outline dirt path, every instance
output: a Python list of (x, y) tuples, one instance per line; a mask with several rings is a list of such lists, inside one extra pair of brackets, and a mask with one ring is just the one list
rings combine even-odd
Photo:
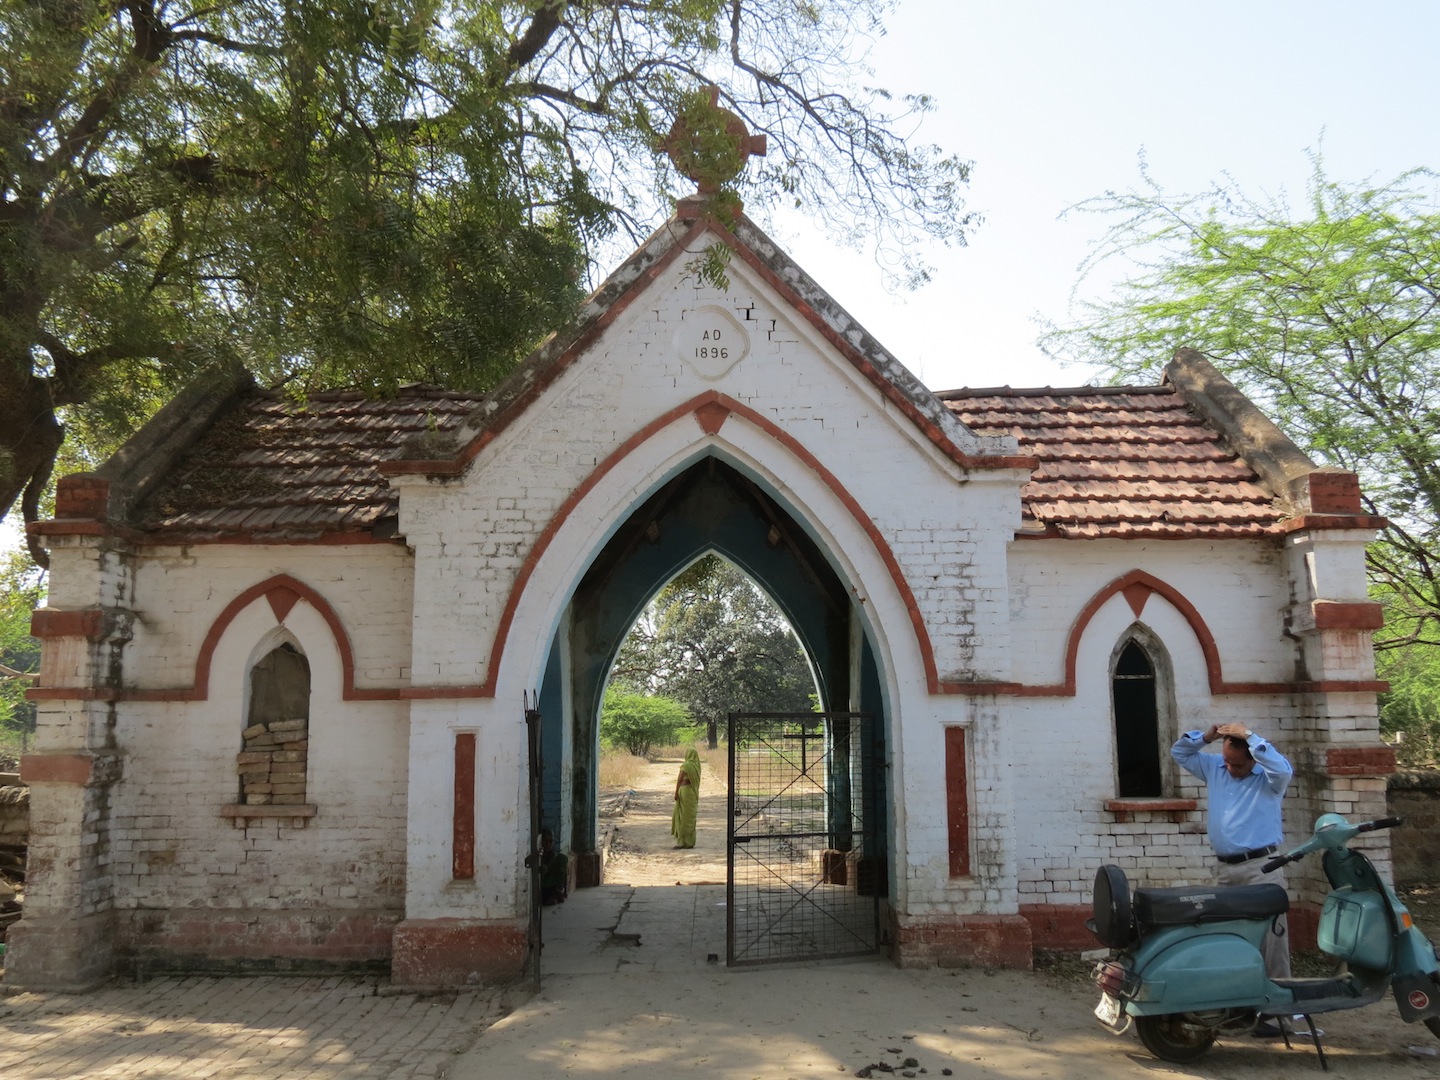
[[(1130, 1033), (1117, 1038), (1103, 1032), (1090, 1013), (1097, 995), (1078, 960), (1033, 973), (968, 969), (956, 971), (899, 970), (879, 960), (872, 964), (799, 965), (735, 972), (721, 968), (683, 976), (659, 973), (551, 979), (543, 996), (493, 1028), (451, 1074), (458, 1080), (494, 1075), (671, 1077), (678, 1069), (701, 1065), (711, 1077), (742, 1080), (853, 1074), (919, 1073), (1011, 1080), (1021, 1077), (1109, 1077), (1115, 1080), (1161, 1076), (1246, 1080), (1306, 1080), (1323, 1075), (1388, 1080), (1440, 1077), (1440, 1041), (1421, 1025), (1404, 1025), (1389, 997), (1375, 1006), (1319, 1017), (1331, 1069), (1322, 1073), (1313, 1048), (1300, 1039), (1293, 1046), (1241, 1036), (1224, 1039), (1198, 1063), (1184, 1067), (1159, 1062)], [(625, 814), (611, 819), (617, 831), (606, 880), (640, 886), (724, 882), (726, 793), (712, 775), (702, 779), (696, 848), (676, 850), (669, 828), (677, 761), (655, 762), (637, 782)], [(921, 1068), (905, 1070), (903, 1061), (913, 1053)]]
[(724, 884), (727, 870), (726, 829), (727, 798), (723, 783), (706, 769), (701, 778), (695, 848), (678, 850), (670, 833), (674, 786), (681, 762), (677, 759), (652, 762), (637, 782), (623, 815), (610, 819), (616, 830), (604, 876), (607, 883), (642, 886), (665, 885)]

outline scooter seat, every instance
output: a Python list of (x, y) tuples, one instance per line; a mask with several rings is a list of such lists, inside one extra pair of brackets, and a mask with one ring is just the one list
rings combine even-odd
[(1283, 887), (1274, 883), (1228, 887), (1200, 886), (1137, 889), (1133, 891), (1132, 906), (1135, 918), (1143, 926), (1170, 926), (1231, 919), (1250, 919), (1270, 917), (1285, 913), (1288, 909), (1288, 895)]

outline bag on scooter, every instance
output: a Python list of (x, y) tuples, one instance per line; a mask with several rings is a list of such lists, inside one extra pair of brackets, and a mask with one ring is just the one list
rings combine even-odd
[(1173, 926), (1232, 919), (1252, 919), (1279, 915), (1288, 911), (1288, 896), (1284, 888), (1274, 883), (1229, 887), (1199, 886), (1136, 889), (1133, 894), (1132, 905), (1137, 922), (1149, 926)]

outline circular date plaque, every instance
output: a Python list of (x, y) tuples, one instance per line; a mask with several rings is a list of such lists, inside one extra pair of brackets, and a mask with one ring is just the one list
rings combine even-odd
[(687, 312), (675, 337), (675, 345), (678, 353), (703, 379), (714, 380), (724, 375), (749, 353), (749, 336), (746, 330), (730, 313), (719, 307), (708, 306)]

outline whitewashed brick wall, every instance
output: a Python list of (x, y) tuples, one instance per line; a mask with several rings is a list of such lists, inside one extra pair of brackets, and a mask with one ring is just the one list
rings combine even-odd
[[(125, 650), (126, 669), (135, 672), (146, 687), (189, 686), (194, 673), (196, 658), (207, 634), (227, 604), (248, 588), (282, 573), (294, 577), (320, 594), (338, 614), (348, 633), (355, 660), (355, 679), (358, 686), (397, 686), (408, 680), (411, 627), (412, 559), (403, 544), (322, 546), (200, 545), (179, 549), (146, 550), (136, 561), (134, 607), (137, 614), (134, 638)], [(269, 609), (263, 598), (254, 602)]]
[[(408, 751), (408, 707), (403, 701), (342, 701), (340, 654), (326, 620), (303, 599), (288, 614), (282, 631), (266, 599), (258, 597), (232, 620), (212, 656), (209, 699), (198, 702), (122, 702), (115, 733), (125, 757), (124, 777), (111, 791), (111, 880), (117, 909), (222, 908), (272, 910), (298, 906), (366, 912), (400, 909), (403, 899)], [(248, 587), (277, 573), (287, 573), (316, 589), (334, 607), (350, 635), (360, 685), (396, 685), (407, 664), (409, 568), (402, 548), (349, 549), (344, 560), (323, 549), (200, 548), (196, 557), (166, 556), (137, 573), (144, 630), (128, 659), (147, 687), (189, 683), (199, 644), (225, 604)], [(248, 667), (282, 640), (296, 642), (311, 666), (311, 692), (307, 798), (318, 810), (303, 829), (289, 820), (254, 819), (243, 829), (219, 815), (222, 806), (238, 802), (236, 759), (246, 718)]]
[[(887, 538), (925, 623), (940, 678), (1005, 677), (1008, 598), (1003, 551), (1018, 522), (1021, 475), (1013, 471), (966, 475), (812, 329), (789, 312), (769, 287), (735, 259), (728, 294), (699, 287), (676, 265), (608, 328), (605, 336), (481, 453), (463, 480), (443, 483), (403, 477), (401, 530), (416, 552), (414, 669), (418, 683), (476, 685), (489, 677), (489, 649), (518, 571), (561, 506), (623, 444), (668, 411), (715, 389), (765, 418), (793, 438), (845, 487), (841, 494), (763, 428), (733, 414), (714, 439), (687, 416), (655, 433), (602, 477), (560, 528), (536, 567), (511, 625), (493, 708), (485, 702), (415, 709), (413, 754), (447, 752), (456, 729), (479, 730), (481, 743), (518, 756), (524, 742), (507, 735), (487, 745), (487, 734), (513, 724), (521, 692), (534, 687), (567, 599), (586, 567), (618, 524), (678, 469), (714, 450), (775, 493), (839, 561), (882, 656), (893, 726), (891, 782), (919, 807), (894, 809), (898, 893), (914, 889), (953, 905), (1014, 906), (1008, 827), (1009, 791), (985, 746), (996, 724), (984, 718), (979, 728), (972, 783), (975, 821), (988, 830), (976, 853), (977, 876), (950, 884), (943, 806), (943, 725), (974, 724), (995, 706), (932, 698), (905, 601), (864, 529), (870, 520)], [(681, 358), (675, 341), (694, 311), (721, 306), (749, 335), (748, 356), (717, 377), (709, 377)], [(518, 864), (524, 839), (511, 800), (481, 805), (476, 859), (487, 865)], [(440, 848), (411, 863), (411, 917), (458, 910), (447, 857)], [(413, 785), (417, 767), (412, 761), (411, 851), (439, 832), (448, 807)], [(519, 759), (497, 765), (496, 787), (513, 792)], [(853, 499), (865, 520), (856, 520), (840, 495)]]
[[(1207, 880), (1212, 856), (1204, 835), (1204, 787), (1165, 758), (1168, 789), (1177, 797), (1199, 799), (1199, 809), (1187, 814), (1153, 811), (1116, 814), (1103, 804), (1116, 796), (1109, 667), (1115, 647), (1135, 622), (1143, 624), (1168, 653), (1169, 678), (1160, 680), (1162, 703), (1168, 681), (1172, 706), (1162, 705), (1161, 753), (1182, 731), (1238, 721), (1271, 737), (1284, 750), (1293, 726), (1290, 705), (1271, 695), (1211, 695), (1204, 655), (1189, 621), (1161, 595), (1151, 594), (1138, 620), (1122, 594), (1111, 597), (1086, 626), (1076, 659), (1076, 694), (1072, 697), (1017, 699), (1013, 707), (1014, 745), (1027, 749), (1025, 797), (1017, 803), (1018, 835), (1023, 838), (1018, 887), (1025, 903), (1088, 904), (1096, 868), (1111, 861), (1128, 867), (1136, 884), (1167, 885)], [(1294, 678), (1297, 649), (1282, 633), (1287, 594), (1282, 558), (1277, 550), (1252, 542), (1084, 543), (1021, 541), (1011, 548), (1013, 640), (1025, 643), (1016, 647), (1016, 673), (1029, 683), (1061, 682), (1065, 644), (1076, 617), (1098, 591), (1132, 570), (1141, 569), (1177, 590), (1198, 612), (1215, 639), (1227, 682), (1285, 682)]]

